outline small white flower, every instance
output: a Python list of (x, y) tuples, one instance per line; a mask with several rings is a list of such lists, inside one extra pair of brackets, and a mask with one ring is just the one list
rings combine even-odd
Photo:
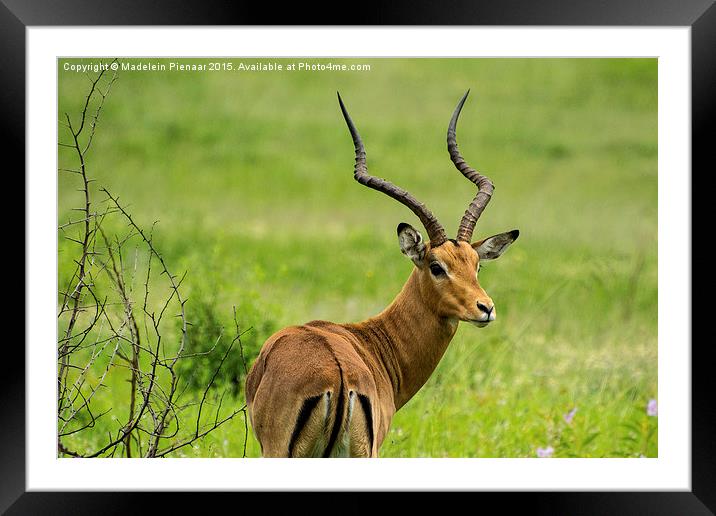
[(552, 456), (554, 452), (554, 448), (551, 446), (547, 446), (546, 448), (538, 447), (536, 451), (537, 453), (537, 457), (542, 458), (547, 458), (552, 457)]

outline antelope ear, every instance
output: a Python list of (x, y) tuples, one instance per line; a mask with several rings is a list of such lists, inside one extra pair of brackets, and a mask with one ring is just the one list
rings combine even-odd
[(519, 230), (513, 230), (511, 231), (495, 235), (489, 237), (472, 244), (472, 246), (477, 252), (481, 260), (488, 260), (495, 259), (502, 255), (507, 248), (519, 237)]
[(421, 234), (410, 225), (406, 223), (400, 223), (397, 228), (397, 232), (400, 246), (401, 252), (410, 258), (417, 267), (422, 267), (425, 254), (426, 247), (423, 241)]

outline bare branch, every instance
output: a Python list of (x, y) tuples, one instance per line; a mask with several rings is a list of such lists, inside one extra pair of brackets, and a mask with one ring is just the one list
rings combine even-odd
[[(236, 332), (201, 393), (193, 391), (184, 399), (190, 384), (180, 374), (179, 361), (198, 359), (216, 353), (223, 331), (207, 351), (188, 350), (187, 300), (181, 292), (189, 271), (174, 276), (153, 240), (155, 221), (147, 232), (136, 222), (124, 204), (106, 188), (93, 186), (87, 159), (105, 102), (117, 78), (115, 73), (107, 80), (104, 67), (101, 73), (89, 79), (89, 90), (78, 118), (74, 121), (67, 112), (59, 123), (72, 142), (58, 142), (58, 146), (71, 149), (74, 163), (58, 168), (58, 172), (67, 172), (77, 179), (82, 204), (67, 211), (78, 211), (58, 226), (58, 236), (68, 243), (59, 256), (69, 266), (58, 292), (58, 323), (61, 327), (57, 344), (57, 443), (58, 456), (71, 457), (162, 457), (195, 442), (243, 412), (245, 430), (244, 457), (248, 432), (246, 407), (230, 410), (225, 408), (227, 390), (217, 393), (217, 380), (230, 354), (238, 346), (245, 375), (247, 368), (241, 337), (250, 329), (240, 332), (236, 307), (233, 311)], [(126, 405), (117, 406), (117, 394), (111, 394), (114, 406), (109, 407), (104, 396), (116, 391), (116, 378), (129, 381)], [(146, 270), (143, 293), (135, 293), (135, 280)], [(169, 287), (159, 297), (152, 281), (159, 281)], [(166, 331), (173, 316), (179, 319), (179, 330)], [(95, 206), (93, 195), (97, 189), (107, 197)], [(196, 413), (187, 425), (187, 409), (195, 409)], [(80, 445), (85, 434), (92, 445)], [(111, 419), (102, 417), (110, 412), (115, 415)], [(120, 222), (104, 226), (107, 220)], [(125, 226), (118, 231), (107, 229)], [(189, 368), (194, 375), (198, 368)]]

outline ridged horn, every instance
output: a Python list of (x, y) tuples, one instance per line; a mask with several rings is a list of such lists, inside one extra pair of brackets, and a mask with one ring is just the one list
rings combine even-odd
[(473, 200), (468, 207), (460, 223), (456, 240), (470, 242), (477, 221), (491, 198), (494, 188), (493, 184), (487, 177), (482, 175), (468, 165), (459, 152), (456, 140), (456, 126), (460, 113), (469, 93), (469, 89), (464, 95), (458, 104), (454, 112), (450, 121), (447, 133), (447, 144), (450, 157), (452, 161), (461, 173), (478, 187), (478, 192)]
[(339, 93), (338, 94), (339, 104), (353, 140), (355, 151), (355, 159), (354, 178), (361, 184), (386, 194), (409, 208), (420, 220), (426, 230), (432, 247), (436, 247), (448, 240), (445, 231), (436, 218), (425, 205), (421, 203), (407, 191), (383, 179), (370, 175), (367, 169), (365, 148), (361, 138), (354, 124), (347, 111)]

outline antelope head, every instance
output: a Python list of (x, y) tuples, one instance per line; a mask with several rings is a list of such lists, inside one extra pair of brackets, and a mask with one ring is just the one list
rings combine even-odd
[(361, 184), (384, 193), (408, 207), (419, 219), (427, 232), (428, 242), (424, 240), (420, 232), (407, 223), (398, 224), (397, 230), (400, 250), (415, 263), (418, 289), (421, 299), (428, 304), (438, 316), (455, 321), (465, 321), (482, 328), (496, 319), (495, 304), (479, 283), (478, 274), (481, 261), (497, 259), (519, 235), (518, 229), (498, 234), (472, 242), (473, 231), (478, 220), (491, 198), (494, 188), (492, 182), (467, 164), (459, 152), (456, 140), (456, 127), (459, 115), (468, 95), (469, 89), (458, 104), (450, 120), (447, 133), (447, 145), (451, 160), (459, 171), (479, 189), (463, 216), (455, 239), (449, 239), (443, 227), (427, 207), (416, 199), (408, 192), (383, 179), (370, 175), (367, 170), (366, 153), (362, 140), (339, 95), (339, 103), (353, 140), (356, 152), (354, 178)]

